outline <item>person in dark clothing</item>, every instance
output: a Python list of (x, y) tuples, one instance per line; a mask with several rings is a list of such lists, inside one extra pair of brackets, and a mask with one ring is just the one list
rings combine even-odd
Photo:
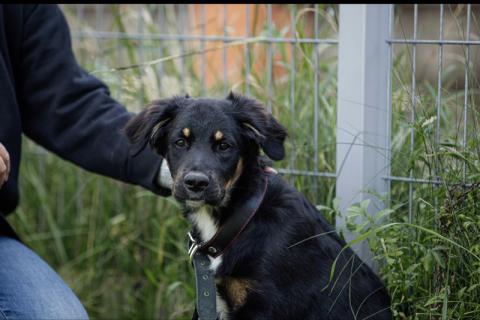
[(87, 313), (74, 294), (56, 273), (37, 255), (20, 242), (4, 217), (17, 207), (19, 200), (18, 181), (22, 133), (45, 148), (87, 170), (129, 183), (141, 186), (159, 195), (170, 196), (169, 181), (170, 175), (165, 161), (146, 148), (134, 158), (128, 142), (120, 130), (133, 115), (111, 97), (106, 85), (83, 70), (76, 61), (72, 51), (68, 25), (59, 7), (55, 5), (12, 5), (0, 5), (0, 254), (0, 319), (23, 318), (47, 319), (88, 318)]

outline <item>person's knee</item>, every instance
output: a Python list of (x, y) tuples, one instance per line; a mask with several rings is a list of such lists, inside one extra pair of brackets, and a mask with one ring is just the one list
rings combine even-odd
[(24, 317), (34, 319), (88, 319), (88, 314), (76, 296), (69, 289), (68, 291), (60, 290), (53, 292), (49, 290), (50, 296), (44, 296), (38, 299), (38, 295), (46, 292), (39, 291), (31, 301), (32, 303), (22, 311)]
[(5, 308), (3, 312), (8, 319), (88, 319), (88, 314), (82, 305), (74, 295), (68, 295), (61, 297), (57, 295), (51, 297), (45, 297), (38, 299), (36, 296), (34, 300), (29, 300), (28, 304), (26, 300), (12, 306), (10, 310)]
[(60, 300), (53, 300), (54, 299), (59, 297), (52, 297), (52, 301), (48, 299), (35, 299), (35, 301), (29, 300), (17, 300), (15, 304), (9, 303), (6, 305), (0, 306), (0, 319), (10, 320), (11, 319), (70, 319), (88, 319), (88, 315), (87, 313), (76, 297), (64, 297)]
[(88, 319), (88, 315), (83, 306), (73, 292), (53, 270), (39, 257), (29, 249), (17, 241), (0, 237), (0, 256), (6, 258), (0, 260), (0, 293), (0, 320), (2, 315), (8, 319)]

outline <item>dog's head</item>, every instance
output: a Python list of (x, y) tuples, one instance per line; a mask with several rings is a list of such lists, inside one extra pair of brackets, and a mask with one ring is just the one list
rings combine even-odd
[(219, 206), (225, 204), (230, 190), (241, 175), (246, 165), (257, 161), (260, 147), (271, 160), (280, 160), (284, 158), (284, 142), (287, 132), (258, 101), (231, 92), (226, 99), (220, 99), (177, 97), (152, 102), (149, 107), (130, 120), (125, 129), (126, 134), (132, 143), (142, 146), (148, 144), (159, 154), (167, 160), (173, 179), (172, 194), (180, 202), (189, 207), (198, 207), (204, 204)]

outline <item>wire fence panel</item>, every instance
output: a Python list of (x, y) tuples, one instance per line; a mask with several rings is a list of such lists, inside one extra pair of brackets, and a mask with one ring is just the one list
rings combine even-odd
[(335, 121), (337, 21), (337, 5), (206, 5), (62, 5), (70, 25), (76, 54), (81, 63), (88, 71), (104, 80), (112, 89), (112, 94), (132, 110), (140, 110), (149, 100), (179, 94), (224, 96), (231, 90), (239, 91), (256, 97), (285, 124), (291, 135), (287, 144), (287, 159), (278, 165), (280, 173), (289, 176), (290, 181), (299, 187), (316, 203), (331, 203), (334, 193), (335, 161)]
[[(469, 231), (467, 221), (477, 219), (478, 211), (473, 203), (478, 202), (479, 179), (478, 116), (480, 60), (480, 30), (476, 22), (480, 13), (478, 5), (468, 4), (414, 5), (392, 6), (391, 26), (394, 31), (387, 41), (393, 58), (390, 66), (391, 78), (389, 89), (392, 93), (390, 105), (391, 127), (388, 165), (391, 169), (383, 178), (391, 185), (388, 204), (393, 210), (389, 220), (404, 224), (404, 229), (390, 234), (392, 241), (383, 234), (384, 248), (390, 251), (398, 245), (406, 248), (401, 259), (411, 274), (415, 275), (430, 286), (429, 297), (438, 297), (446, 286), (450, 301), (458, 297), (462, 287), (478, 282), (472, 273), (463, 273), (475, 264), (466, 255), (451, 248), (450, 243), (462, 243), (468, 247), (475, 241), (469, 238), (479, 231)], [(420, 301), (422, 294), (418, 288), (418, 282), (414, 281), (403, 286), (411, 301)], [(443, 309), (443, 314), (449, 314), (448, 318), (461, 318), (462, 312), (453, 311), (452, 307)], [(384, 273), (395, 271), (395, 263), (385, 263)], [(469, 299), (476, 301), (478, 293), (473, 293)], [(446, 285), (450, 278), (462, 279)], [(428, 264), (433, 255), (435, 263)], [(428, 310), (427, 314), (431, 315), (433, 310)]]
[[(386, 115), (383, 146), (373, 145), (360, 141), (351, 141), (354, 136), (349, 123), (337, 118), (337, 86), (338, 48), (339, 8), (335, 5), (248, 5), (234, 4), (162, 5), (61, 5), (71, 27), (74, 50), (79, 61), (87, 70), (107, 83), (113, 96), (133, 111), (138, 111), (151, 100), (178, 94), (224, 96), (232, 89), (258, 98), (287, 128), (290, 135), (286, 143), (288, 157), (276, 166), (301, 191), (316, 204), (335, 205), (334, 198), (341, 197), (340, 189), (354, 188), (356, 194), (375, 191), (388, 207), (398, 205), (404, 210), (408, 222), (413, 222), (424, 207), (425, 195), (431, 191), (437, 194), (431, 202), (438, 218), (439, 195), (444, 188), (462, 184), (469, 187), (478, 181), (478, 146), (469, 138), (476, 133), (477, 116), (480, 33), (477, 22), (479, 10), (477, 5), (396, 5), (383, 12), (389, 22), (386, 27), (388, 51), (373, 50), (367, 61), (389, 61), (384, 75), (386, 102), (381, 108)], [(350, 167), (351, 175), (348, 180), (336, 181), (342, 163), (348, 166), (355, 165), (355, 158), (349, 164), (345, 155), (338, 157), (338, 151), (358, 147), (374, 149), (382, 158), (382, 168), (367, 161), (361, 172)], [(387, 187), (378, 189), (358, 182), (366, 170), (375, 170)], [(342, 212), (358, 199), (350, 197)], [(350, 135), (350, 139), (338, 139), (339, 132)], [(77, 205), (80, 211), (82, 205), (79, 199)], [(375, 211), (383, 207), (377, 203)], [(369, 10), (376, 5), (366, 5)]]
[[(461, 159), (460, 153), (468, 150), (468, 132), (473, 132), (477, 111), (474, 106), (478, 98), (476, 93), (471, 93), (471, 76), (473, 71), (474, 79), (478, 84), (478, 61), (471, 61), (471, 47), (480, 45), (478, 38), (478, 29), (472, 30), (472, 5), (457, 5), (420, 6), (416, 4), (409, 7), (397, 7), (397, 19), (391, 23), (396, 24), (397, 35), (388, 40), (389, 45), (396, 51), (397, 60), (404, 59), (402, 67), (409, 67), (401, 72), (397, 66), (392, 66), (397, 78), (393, 90), (399, 92), (407, 92), (410, 97), (408, 104), (402, 105), (409, 108), (409, 143), (408, 152), (395, 152), (396, 156), (392, 159), (393, 173), (384, 177), (387, 181), (408, 183), (408, 210), (409, 222), (413, 219), (414, 185), (429, 184), (436, 188), (442, 185), (454, 185), (462, 182), (465, 186), (470, 185), (468, 177), (468, 158)], [(429, 17), (429, 21), (438, 23), (437, 38), (419, 38), (418, 33), (422, 31), (429, 36), (433, 35), (433, 27), (427, 28), (421, 24), (420, 12)], [(411, 35), (406, 35), (408, 28), (401, 23), (406, 11), (413, 12)], [(397, 131), (392, 133), (392, 139), (400, 140), (400, 124), (406, 120), (398, 117), (392, 122)], [(422, 167), (418, 157), (420, 151), (433, 159), (431, 167)], [(406, 110), (398, 110), (404, 101), (393, 101), (395, 116), (403, 115)], [(407, 70), (411, 71), (409, 85), (403, 78)], [(425, 75), (425, 63), (429, 68), (429, 75)], [(409, 166), (401, 166), (406, 160), (410, 161)], [(455, 151), (459, 157), (454, 159)], [(424, 69), (418, 70), (418, 64)], [(400, 150), (404, 146), (396, 145)], [(462, 104), (458, 99), (461, 94)], [(476, 51), (477, 57), (479, 52), (477, 46)], [(469, 113), (473, 116), (469, 120)], [(475, 11), (478, 15), (478, 6)], [(431, 62), (436, 61), (436, 65)]]

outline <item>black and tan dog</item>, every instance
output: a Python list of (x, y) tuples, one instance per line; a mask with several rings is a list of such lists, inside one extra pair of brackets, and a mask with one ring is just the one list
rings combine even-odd
[[(284, 156), (284, 142), (286, 131), (258, 101), (232, 93), (226, 99), (178, 97), (156, 101), (130, 121), (125, 130), (131, 142), (145, 146), (148, 142), (161, 156), (166, 158), (173, 178), (172, 195), (183, 205), (185, 214), (202, 241), (208, 241), (229, 219), (233, 211), (247, 201), (264, 181), (268, 181), (264, 195), (255, 214), (229, 248), (216, 258), (211, 258), (217, 285), (217, 312), (220, 319), (391, 319), (389, 295), (380, 280), (350, 249), (342, 250), (345, 243), (310, 202), (301, 194), (279, 177), (265, 172), (266, 163), (260, 155), (260, 148), (271, 160), (281, 160)], [(338, 256), (333, 278), (330, 278), (331, 266)]]

